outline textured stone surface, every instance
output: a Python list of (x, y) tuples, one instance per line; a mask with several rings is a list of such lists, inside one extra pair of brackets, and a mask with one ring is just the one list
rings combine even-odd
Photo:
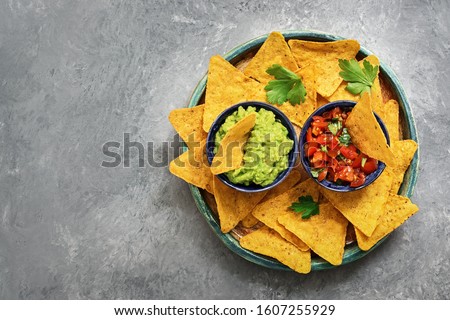
[[(427, 299), (450, 298), (450, 259), (449, 140), (450, 26), (448, 1), (323, 1), (134, 1), (4, 0), (0, 5), (0, 298), (71, 298), (286, 298), (290, 299), (385, 298)], [(303, 276), (292, 273), (274, 271), (251, 264), (225, 248), (198, 212), (186, 184), (168, 173), (167, 168), (139, 167), (135, 152), (129, 168), (102, 168), (102, 145), (108, 141), (122, 141), (124, 132), (130, 133), (130, 140), (155, 142), (154, 152), (159, 158), (163, 153), (162, 141), (173, 141), (174, 132), (167, 120), (168, 111), (185, 105), (193, 88), (205, 72), (210, 55), (223, 53), (243, 42), (271, 30), (316, 29), (357, 39), (396, 71), (410, 99), (420, 135), (421, 153), (420, 175), (413, 199), (422, 209), (374, 252), (358, 262), (332, 270)]]

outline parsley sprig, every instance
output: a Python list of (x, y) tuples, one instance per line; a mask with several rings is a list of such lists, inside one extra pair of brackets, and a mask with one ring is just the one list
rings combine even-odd
[(293, 72), (285, 68), (278, 64), (274, 64), (266, 70), (267, 73), (275, 77), (275, 80), (271, 80), (264, 88), (267, 92), (267, 98), (270, 103), (275, 104), (281, 105), (288, 100), (293, 106), (305, 102), (306, 90), (300, 78)]
[(355, 95), (365, 92), (370, 90), (378, 73), (379, 66), (372, 66), (369, 61), (365, 60), (363, 62), (363, 68), (361, 68), (359, 64), (355, 59), (347, 60), (339, 59), (339, 66), (342, 70), (339, 74), (344, 80), (348, 82), (346, 90)]
[(302, 219), (309, 219), (311, 216), (319, 214), (319, 205), (313, 200), (312, 196), (308, 195), (306, 196), (302, 196), (298, 198), (298, 202), (293, 202), (290, 208), (291, 209), (295, 212), (297, 213), (301, 213), (302, 215)]

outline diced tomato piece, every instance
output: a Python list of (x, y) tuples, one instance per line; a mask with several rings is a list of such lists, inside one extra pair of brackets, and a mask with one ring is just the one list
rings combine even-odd
[(327, 175), (328, 171), (328, 169), (327, 168), (323, 168), (325, 169), (321, 171), (318, 176), (318, 181), (321, 181), (325, 179)]
[(306, 135), (306, 140), (307, 142), (311, 142), (316, 140), (317, 139), (313, 138), (312, 133), (312, 129), (310, 128), (312, 127), (308, 128)]
[(329, 141), (329, 145), (330, 149), (338, 149), (339, 143), (340, 143), (338, 138), (336, 137), (338, 136), (333, 136), (330, 142)]
[(325, 133), (326, 134), (321, 134), (321, 135), (317, 137), (316, 141), (322, 145), (326, 145), (330, 142), (332, 141), (334, 135)]
[(341, 154), (348, 159), (353, 160), (357, 158), (358, 157), (358, 153), (356, 147), (352, 144), (348, 145), (350, 146), (342, 146), (340, 150)]
[(341, 116), (342, 112), (342, 110), (338, 107), (334, 108), (331, 112), (331, 118), (339, 118)]
[(318, 147), (312, 146), (307, 146), (307, 148), (306, 153), (308, 158), (309, 158), (314, 155), (314, 153), (318, 151), (319, 149)]
[(363, 156), (363, 154), (359, 154), (357, 158), (353, 160), (352, 165), (353, 168), (358, 168), (362, 165), (361, 164)]
[(323, 131), (320, 127), (316, 126), (312, 126), (311, 129), (312, 127), (312, 135), (317, 137), (318, 136), (322, 134), (323, 132)]
[(373, 172), (378, 169), (378, 162), (376, 159), (372, 158), (368, 158), (365, 163), (364, 167), (362, 167), (362, 171), (367, 175)]
[(326, 166), (327, 164), (327, 156), (325, 152), (319, 150), (315, 152), (312, 159), (311, 158), (311, 162), (314, 168), (322, 168)]
[(345, 181), (351, 182), (354, 181), (354, 169), (350, 166), (344, 166), (341, 170), (336, 173), (337, 178), (342, 180)]
[(339, 153), (339, 148), (334, 148), (336, 149), (328, 149), (328, 152), (327, 152), (330, 157), (335, 158), (336, 158), (336, 157)]
[(358, 187), (364, 184), (365, 182), (365, 177), (366, 177), (364, 173), (357, 173), (359, 174), (355, 175), (356, 179), (350, 183), (350, 186), (353, 187)]

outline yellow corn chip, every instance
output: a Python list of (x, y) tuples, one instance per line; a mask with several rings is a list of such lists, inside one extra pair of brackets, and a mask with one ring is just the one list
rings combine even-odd
[(310, 64), (315, 65), (317, 70), (316, 87), (318, 93), (326, 98), (332, 95), (336, 90), (342, 81), (342, 79), (339, 75), (340, 69), (338, 62), (339, 59), (351, 59), (355, 57), (361, 47), (358, 42), (354, 40), (342, 40), (330, 42), (316, 42), (300, 40), (289, 40), (288, 43), (291, 48), (294, 57), (300, 68)]
[(300, 196), (310, 195), (317, 201), (319, 194), (318, 184), (316, 184), (311, 178), (295, 186), (286, 192), (276, 197), (257, 205), (252, 212), (255, 217), (266, 225), (279, 233), (282, 237), (295, 245), (302, 250), (308, 250), (308, 248), (298, 237), (294, 235), (278, 222), (278, 216), (291, 212), (289, 208), (294, 201), (297, 201)]
[[(289, 190), (301, 180), (302, 176), (299, 170), (293, 169), (285, 179), (280, 184), (273, 188), (269, 190), (265, 197), (261, 201), (261, 203), (269, 200), (276, 197), (281, 194)], [(250, 213), (240, 222), (244, 227), (249, 228), (257, 224), (260, 221)]]
[(387, 143), (385, 136), (373, 113), (371, 106), (371, 96), (367, 93), (363, 93), (363, 94), (359, 101), (353, 109), (347, 119), (345, 124), (351, 137), (351, 140), (356, 147), (362, 152), (373, 158), (381, 161), (390, 166), (395, 166), (395, 157)]
[(256, 117), (256, 113), (251, 113), (239, 121), (232, 127), (227, 132), (220, 143), (217, 153), (214, 157), (211, 167), (211, 172), (216, 175), (236, 169), (242, 166), (244, 154), (244, 146), (248, 139), (250, 132), (255, 125)]
[(369, 238), (356, 228), (355, 229), (358, 245), (362, 250), (367, 251), (372, 247), (380, 240), (402, 224), (411, 216), (420, 209), (407, 198), (397, 195), (391, 195), (388, 199), (385, 212), (379, 219), (377, 227)]
[(231, 188), (222, 183), (217, 177), (213, 176), (213, 186), (214, 194), (216, 201), (222, 233), (226, 233), (233, 229), (261, 200), (266, 195), (267, 191), (252, 193), (241, 192)]
[(308, 219), (302, 219), (300, 215), (293, 212), (279, 216), (278, 221), (308, 245), (314, 252), (333, 265), (341, 265), (344, 251), (346, 232), (348, 222), (343, 215), (329, 203), (319, 205), (319, 214), (312, 216)]
[(210, 60), (206, 92), (205, 103), (203, 118), (203, 127), (204, 131), (208, 132), (211, 125), (220, 113), (229, 107), (240, 102), (253, 100), (262, 101), (266, 101), (266, 93), (262, 84), (251, 78), (246, 76), (240, 71), (220, 56), (213, 56)]
[(280, 184), (273, 188), (269, 190), (265, 197), (263, 198), (262, 202), (267, 201), (276, 197), (281, 194), (286, 192), (299, 182), (301, 178), (301, 174), (299, 170), (297, 170), (293, 169), (288, 175)]
[(301, 251), (295, 246), (285, 240), (276, 232), (266, 227), (263, 227), (241, 238), (240, 243), (243, 248), (268, 256), (274, 258), (299, 273), (309, 273), (311, 269), (311, 256), (310, 251)]
[(318, 108), (324, 105), (329, 103), (330, 101), (323, 97), (319, 94), (317, 94), (317, 103), (316, 107)]
[(399, 117), (399, 103), (395, 100), (389, 100), (384, 106), (382, 113), (379, 115), (382, 119), (388, 131), (392, 146), (392, 142), (400, 140)]
[(392, 148), (393, 152), (396, 159), (396, 163), (395, 167), (387, 167), (386, 170), (392, 174), (393, 180), (391, 188), (391, 193), (397, 194), (403, 181), (404, 175), (410, 164), (412, 159), (414, 156), (418, 146), (416, 142), (412, 140), (402, 140), (398, 141), (393, 141)]
[(246, 228), (250, 228), (256, 225), (259, 221), (258, 219), (254, 217), (250, 212), (243, 220), (242, 218), (241, 225)]
[(207, 138), (207, 133), (202, 129), (203, 119), (204, 105), (201, 105), (190, 108), (184, 108), (172, 110), (169, 115), (169, 120), (177, 132), (180, 136), (186, 143), (189, 149), (199, 148), (199, 143)]
[[(171, 173), (189, 183), (206, 190), (211, 193), (213, 193), (212, 174), (208, 165), (205, 153), (203, 152), (198, 152), (199, 148), (196, 150), (189, 150), (180, 155), (179, 157), (171, 161), (169, 168)], [(203, 141), (201, 146), (205, 146), (205, 141)]]
[(296, 71), (298, 68), (297, 64), (282, 34), (278, 32), (272, 32), (268, 37), (256, 54), (251, 60), (244, 70), (244, 74), (257, 80), (265, 85), (271, 80), (274, 78), (265, 71), (274, 64), (278, 64), (292, 71)]
[(331, 203), (337, 209), (357, 228), (369, 237), (372, 234), (376, 227), (379, 217), (383, 214), (388, 197), (392, 182), (392, 177), (384, 171), (371, 185), (359, 190), (345, 193), (335, 192), (324, 188), (320, 188), (322, 193)]

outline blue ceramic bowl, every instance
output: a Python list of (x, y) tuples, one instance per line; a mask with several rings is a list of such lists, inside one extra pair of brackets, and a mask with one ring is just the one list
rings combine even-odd
[[(320, 181), (312, 176), (307, 154), (305, 153), (306, 137), (307, 130), (310, 126), (314, 116), (318, 116), (339, 106), (344, 111), (350, 111), (357, 103), (353, 101), (343, 100), (338, 100), (324, 105), (312, 113), (305, 123), (301, 132), (299, 142), (300, 155), (301, 161), (306, 171), (311, 178), (323, 187), (336, 192), (347, 192), (359, 190), (369, 185), (379, 177), (385, 168), (385, 163), (378, 161), (378, 169), (366, 176), (366, 179), (364, 184), (358, 187), (350, 187), (350, 185), (340, 185), (325, 179)], [(388, 145), (390, 145), (390, 140), (387, 129), (382, 121), (376, 113), (374, 112), (375, 117), (379, 124), (386, 138)]]
[(269, 104), (257, 101), (247, 101), (232, 106), (221, 113), (212, 124), (207, 136), (206, 151), (209, 164), (211, 164), (214, 158), (215, 138), (216, 134), (228, 116), (237, 110), (241, 106), (245, 108), (252, 106), (259, 110), (262, 108), (270, 111), (274, 113), (276, 118), (288, 131), (288, 137), (294, 141), (293, 147), (288, 155), (288, 168), (281, 172), (271, 184), (265, 186), (261, 186), (253, 183), (247, 186), (242, 184), (236, 184), (231, 182), (225, 174), (217, 175), (218, 179), (228, 186), (237, 190), (244, 192), (259, 192), (268, 190), (274, 187), (283, 181), (284, 179), (289, 173), (293, 167), (298, 153), (297, 149), (298, 141), (294, 127), (290, 121), (280, 110)]

